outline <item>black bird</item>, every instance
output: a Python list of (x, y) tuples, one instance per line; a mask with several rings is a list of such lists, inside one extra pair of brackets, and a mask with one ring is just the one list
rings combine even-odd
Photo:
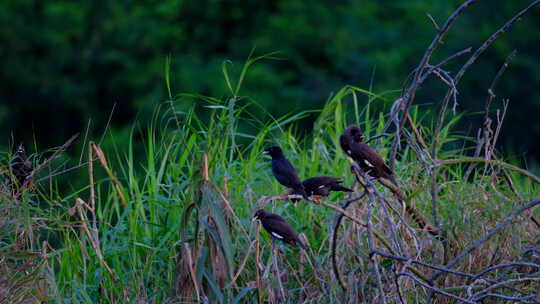
[[(14, 155), (13, 159), (11, 161), (10, 165), (13, 176), (15, 178), (14, 183), (17, 183), (18, 187), (21, 187), (25, 182), (27, 178), (31, 173), (33, 169), (32, 163), (28, 159), (26, 154), (26, 150), (22, 144), (21, 144)], [(29, 188), (32, 185), (28, 183)]]
[(376, 178), (382, 177), (388, 179), (397, 185), (394, 176), (393, 171), (387, 166), (382, 158), (379, 154), (363, 141), (363, 133), (359, 127), (354, 125), (349, 125), (340, 136), (340, 145), (344, 152), (349, 156), (369, 175)]
[(350, 155), (353, 160), (369, 175), (373, 177), (378, 178), (382, 177), (396, 183), (392, 169), (386, 165), (384, 161), (380, 155), (368, 145), (362, 141), (363, 137), (362, 133), (359, 131), (353, 132), (352, 139), (349, 143), (350, 150)]
[(305, 250), (305, 246), (299, 239), (297, 234), (294, 230), (281, 216), (271, 213), (267, 212), (263, 209), (259, 209), (254, 215), (254, 219), (260, 220), (264, 229), (271, 235), (273, 239), (277, 239), (294, 247), (299, 247)]
[[(302, 183), (304, 187), (306, 194), (311, 197), (325, 197), (329, 195), (331, 191), (351, 192), (354, 190), (341, 186), (342, 181), (341, 179), (327, 176), (320, 176), (306, 179)], [(293, 190), (290, 194), (300, 194)]]
[(352, 157), (351, 153), (352, 153), (351, 149), (350, 144), (353, 139), (354, 136), (358, 136), (359, 135), (363, 138), (363, 134), (360, 128), (354, 125), (349, 125), (339, 137), (340, 145), (345, 154), (349, 156), (350, 157)]
[(300, 180), (296, 171), (292, 164), (288, 161), (280, 147), (274, 146), (266, 149), (263, 153), (268, 154), (272, 157), (271, 167), (273, 174), (280, 184), (292, 189), (298, 194), (303, 196), (304, 199), (309, 200), (302, 183)]

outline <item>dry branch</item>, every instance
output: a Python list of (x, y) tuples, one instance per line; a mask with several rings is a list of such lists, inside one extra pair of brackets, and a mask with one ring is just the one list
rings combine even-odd
[[(344, 215), (343, 213), (338, 213), (335, 222), (332, 232), (332, 236), (331, 251), (333, 271), (336, 278), (343, 290), (347, 289), (347, 285), (344, 281), (339, 269), (337, 261), (337, 253), (336, 255), (337, 247), (337, 239), (340, 225), (341, 225)], [(363, 198), (367, 194), (364, 191), (360, 196), (349, 199), (344, 202), (342, 209), (345, 211), (352, 203), (357, 201)]]
[[(391, 182), (383, 178), (379, 178), (379, 182), (393, 192), (393, 193), (398, 199), (400, 206), (405, 206), (405, 210), (413, 220), (417, 224), (419, 228), (426, 231), (432, 235), (437, 237), (441, 237), (439, 230), (428, 223), (420, 212), (406, 200), (400, 188)], [(352, 164), (353, 168), (353, 173), (355, 176), (357, 181), (365, 188), (368, 193), (377, 193), (377, 190), (374, 185), (370, 182), (368, 178), (363, 175), (363, 171), (359, 168), (357, 164), (353, 162)]]
[[(461, 14), (470, 6), (476, 2), (476, 0), (468, 0), (458, 7), (447, 19), (443, 26), (437, 30), (437, 33), (425, 52), (418, 66), (414, 71), (412, 82), (410, 86), (400, 99), (397, 107), (401, 107), (401, 111), (404, 118), (414, 100), (416, 92), (421, 83), (419, 81), (424, 70), (428, 65), (432, 55), (436, 49), (441, 43), (444, 37)], [(405, 119), (397, 119), (397, 115), (395, 121), (397, 123), (396, 136), (392, 144), (389, 164), (392, 169), (394, 167), (398, 146), (401, 139), (401, 132), (404, 126)]]

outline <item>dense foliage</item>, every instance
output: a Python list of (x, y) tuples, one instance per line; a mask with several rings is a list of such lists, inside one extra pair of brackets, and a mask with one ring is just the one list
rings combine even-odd
[[(368, 137), (382, 132), (387, 121), (374, 107), (381, 100), (368, 93), (368, 101), (353, 104), (348, 97), (365, 97), (360, 90), (345, 86), (328, 102), (317, 117), (309, 146), (301, 144), (290, 126), (303, 115), (298, 113), (265, 123), (253, 122), (258, 132), (249, 145), (237, 145), (238, 141), (246, 135), (238, 130), (245, 108), (230, 99), (213, 99), (210, 123), (204, 123), (192, 110), (172, 117), (166, 107), (144, 131), (133, 133), (127, 145), (119, 145), (111, 151), (103, 152), (97, 143), (91, 143), (83, 159), (95, 160), (82, 168), (73, 168), (85, 176), (86, 184), (65, 194), (54, 176), (37, 181), (35, 188), (12, 192), (10, 183), (0, 183), (0, 276), (2, 280), (0, 299), (5, 303), (382, 303), (399, 303), (399, 297), (410, 303), (427, 303), (429, 278), (436, 273), (430, 265), (444, 265), (464, 251), (463, 259), (452, 267), (452, 272), (432, 284), (447, 291), (447, 296), (437, 294), (431, 303), (457, 303), (448, 296), (471, 299), (468, 303), (483, 303), (482, 299), (499, 300), (495, 295), (529, 298), (537, 296), (540, 265), (537, 256), (526, 252), (539, 252), (539, 224), (530, 218), (540, 216), (539, 209), (516, 213), (520, 207), (538, 194), (540, 178), (500, 160), (464, 158), (462, 149), (438, 152), (438, 175), (431, 180), (432, 164), (406, 144), (400, 151), (395, 173), (405, 200), (397, 202), (397, 194), (373, 180), (377, 186), (362, 187), (351, 174), (350, 165), (338, 144), (338, 137), (349, 123), (359, 124)], [(335, 193), (318, 203), (303, 200), (295, 204), (282, 200), (264, 203), (260, 198), (277, 195), (285, 190), (272, 176), (268, 160), (261, 153), (270, 143), (280, 145), (302, 178), (323, 175), (339, 177), (356, 192), (346, 195)], [(273, 252), (269, 235), (251, 218), (259, 207), (280, 214), (296, 229), (309, 247), (305, 252), (283, 245)], [(429, 145), (435, 137), (444, 142), (461, 141), (462, 137), (454, 132), (456, 118), (449, 121), (438, 136), (433, 136), (428, 116), (419, 115), (416, 107), (411, 112), (412, 119)], [(433, 218), (437, 218), (439, 227), (447, 239), (447, 245), (420, 224), (423, 219), (433, 228)], [(387, 160), (392, 138), (382, 138), (371, 143)], [(369, 255), (372, 249), (413, 259), (415, 263)], [(143, 137), (142, 163), (135, 160), (134, 138)], [(48, 167), (63, 169), (66, 158), (52, 160)], [(335, 229), (335, 217), (342, 212), (347, 213), (339, 229)], [(48, 160), (42, 155), (32, 155), (35, 162), (42, 164)], [(497, 288), (494, 283), (500, 281), (513, 288)], [(485, 242), (477, 242), (490, 233), (495, 235)], [(519, 267), (498, 267), (515, 261)], [(496, 233), (491, 232), (502, 223), (506, 224)], [(376, 194), (362, 195), (367, 188)], [(471, 168), (470, 180), (463, 174)], [(434, 185), (438, 190), (435, 197), (431, 191)], [(409, 274), (397, 279), (397, 273)], [(484, 278), (471, 280), (477, 274)]]
[[(71, 1), (7, 0), (0, 3), (0, 126), (3, 130), (1, 141), (4, 148), (13, 133), (15, 143), (36, 139), (38, 148), (56, 145), (74, 133), (82, 131), (91, 119), (93, 134), (101, 134), (115, 102), (114, 129), (129, 127), (137, 113), (142, 120), (149, 119), (156, 104), (169, 98), (162, 81), (167, 56), (171, 57), (171, 85), (174, 92), (194, 92), (211, 96), (227, 95), (219, 66), (225, 60), (233, 61), (229, 68), (237, 71), (254, 47), (256, 54), (278, 51), (277, 60), (263, 62), (252, 68), (244, 86), (244, 94), (252, 97), (277, 117), (292, 110), (319, 109), (332, 93), (347, 83), (366, 88), (371, 86), (375, 92), (401, 88), (403, 79), (417, 63), (435, 31), (427, 12), (440, 24), (461, 1), (396, 0), (383, 2), (374, 0), (358, 1), (349, 0), (335, 1), (217, 1)], [(482, 109), (487, 89), (499, 65), (514, 48), (518, 54), (497, 90), (498, 100), (508, 97), (512, 104), (501, 139), (509, 149), (539, 154), (540, 146), (536, 139), (540, 133), (540, 124), (534, 119), (540, 107), (539, 96), (540, 70), (531, 67), (538, 65), (540, 34), (536, 30), (540, 24), (536, 7), (527, 17), (494, 45), (467, 76), (466, 85), (460, 86), (460, 105), (464, 111), (474, 112)], [(435, 61), (466, 47), (476, 47), (513, 14), (527, 5), (529, 1), (479, 1), (462, 16), (435, 56)], [(441, 87), (434, 85), (423, 90), (417, 102), (423, 104), (436, 103), (441, 97)], [(310, 130), (315, 114), (300, 123), (301, 129)], [(461, 129), (468, 132), (467, 123)]]
[[(120, 48), (121, 41), (131, 41), (136, 46), (147, 38), (127, 29), (140, 23), (94, 23), (106, 35), (93, 36), (93, 26), (87, 29), (95, 50), (78, 54), (97, 61), (58, 65), (60, 77), (35, 78), (39, 90), (17, 90), (14, 76), (4, 87), (16, 97), (19, 92), (37, 97), (51, 97), (38, 91), (54, 84), (59, 100), (72, 93), (82, 98), (96, 98), (90, 71), (100, 80), (105, 98), (123, 82), (127, 94), (133, 94), (133, 112), (140, 112), (140, 123), (123, 124), (117, 119), (109, 130), (103, 110), (111, 107), (106, 98), (101, 105), (86, 106), (84, 115), (97, 115), (90, 129), (100, 128), (101, 138), (84, 132), (61, 147), (44, 151), (0, 155), (0, 303), (256, 303), (455, 303), (482, 303), (486, 301), (531, 303), (540, 298), (539, 197), (540, 178), (531, 172), (508, 162), (508, 157), (494, 146), (504, 125), (500, 118), (501, 89), (497, 89), (493, 110), (475, 121), (484, 123), (463, 136), (463, 126), (472, 116), (462, 110), (474, 98), (482, 108), (487, 96), (479, 87), (488, 86), (501, 63), (487, 59), (507, 53), (499, 49), (505, 42), (500, 38), (466, 75), (456, 112), (442, 110), (439, 94), (456, 92), (448, 83), (459, 79), (419, 64), (418, 79), (438, 73), (441, 77), (409, 86), (399, 106), (388, 107), (399, 94), (394, 88), (390, 65), (371, 75), (363, 86), (345, 85), (318, 107), (319, 88), (331, 89), (341, 81), (359, 81), (363, 74), (344, 74), (356, 64), (330, 52), (354, 49), (361, 40), (344, 36), (345, 47), (311, 43), (305, 47), (331, 53), (326, 59), (290, 48), (278, 53), (251, 52), (243, 66), (215, 58), (210, 52), (242, 54), (240, 42), (219, 49), (217, 42), (225, 36), (238, 37), (258, 28), (202, 32), (195, 27), (183, 34), (209, 39), (202, 50), (165, 58), (144, 53), (125, 66), (117, 63), (131, 60), (120, 51), (110, 58), (101, 41)], [(324, 175), (338, 177), (354, 192), (292, 203), (279, 194), (286, 189), (278, 184), (261, 152), (270, 145), (280, 145), (302, 178)], [(381, 133), (369, 143), (393, 169), (397, 183), (366, 177), (341, 150), (338, 138), (349, 124), (359, 125), (366, 139)], [(268, 234), (251, 217), (260, 207), (283, 216), (307, 246), (306, 252), (284, 246), (274, 248)], [(302, 27), (291, 22), (309, 14), (317, 5), (304, 10), (289, 2), (268, 6), (266, 10), (292, 13), (278, 23), (268, 23), (257, 37), (280, 36), (276, 41), (287, 41), (288, 30)], [(44, 103), (52, 113), (26, 109), (43, 120), (54, 140), (66, 140), (72, 129), (61, 127), (73, 119), (77, 131), (83, 121), (75, 105), (68, 117), (57, 107)], [(460, 22), (443, 40), (432, 63), (457, 50), (450, 41), (467, 44), (468, 33)], [(193, 11), (181, 21), (195, 22), (222, 11), (183, 4), (177, 9)], [(2, 62), (13, 72), (53, 63), (48, 60)], [(96, 2), (103, 7), (89, 17), (110, 11), (122, 16), (133, 2), (120, 4)], [(80, 6), (72, 6), (67, 12), (40, 2), (27, 8), (36, 13), (44, 9), (57, 17)], [(274, 19), (256, 15), (256, 5), (251, 14), (240, 15), (234, 10), (226, 13), (255, 23)], [(327, 10), (315, 11), (309, 24), (326, 23)], [(347, 16), (356, 10), (335, 2), (331, 8)], [(137, 72), (138, 63), (152, 57), (151, 71)], [(192, 66), (177, 60), (190, 53), (200, 61)], [(153, 18), (145, 11), (132, 10), (145, 25)], [(128, 121), (127, 104), (120, 104), (115, 115)], [(459, 57), (444, 67), (453, 73), (464, 58)], [(25, 49), (52, 57), (48, 47)], [(377, 61), (392, 62), (390, 46)], [(22, 115), (22, 124), (28, 127), (35, 123), (30, 115)], [(348, 26), (341, 25), (326, 37), (330, 40)], [(423, 52), (410, 51), (411, 61), (418, 61)], [(57, 27), (64, 27), (74, 20), (61, 17)], [(36, 146), (46, 145), (45, 138), (36, 133)], [(404, 32), (403, 36), (390, 39), (388, 43), (417, 35)], [(307, 120), (312, 119), (312, 127), (299, 132)], [(75, 141), (83, 152), (75, 158)], [(321, 84), (306, 81), (319, 75)], [(167, 15), (174, 9), (166, 6), (161, 14)], [(8, 2), (12, 9), (25, 3)], [(26, 28), (16, 19), (13, 27)], [(84, 85), (86, 90), (65, 90)], [(192, 81), (187, 89), (181, 78)], [(123, 75), (111, 83), (112, 74)], [(520, 66), (519, 56), (510, 63)], [(298, 63), (297, 71), (285, 72)], [(510, 93), (522, 94), (521, 86)], [(370, 16), (378, 20), (373, 6)], [(289, 37), (292, 44), (303, 40)], [(65, 73), (79, 73), (75, 79)], [(380, 12), (393, 12), (387, 6)], [(260, 40), (263, 49), (271, 48)]]

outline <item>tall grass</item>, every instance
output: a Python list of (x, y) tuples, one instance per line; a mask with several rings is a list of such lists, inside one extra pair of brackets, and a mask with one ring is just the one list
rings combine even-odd
[[(309, 242), (308, 253), (282, 246), (277, 258), (286, 295), (280, 300), (276, 276), (271, 261), (271, 240), (251, 218), (260, 205), (258, 198), (278, 194), (286, 190), (271, 177), (268, 160), (260, 154), (266, 146), (276, 144), (281, 146), (302, 177), (329, 175), (343, 178), (348, 186), (356, 183), (338, 143), (338, 136), (349, 123), (359, 124), (369, 137), (382, 132), (389, 118), (382, 112), (392, 92), (378, 94), (352, 86), (346, 86), (334, 94), (319, 112), (309, 137), (300, 139), (295, 133), (295, 123), (305, 117), (306, 112), (292, 113), (283, 117), (260, 120), (252, 111), (265, 111), (252, 100), (240, 95), (243, 79), (249, 76), (249, 66), (264, 56), (248, 60), (235, 82), (225, 63), (222, 68), (229, 93), (222, 99), (194, 94), (178, 94), (158, 108), (151, 123), (142, 132), (134, 127), (127, 145), (110, 138), (104, 152), (96, 145), (89, 145), (89, 154), (84, 156), (93, 163), (87, 170), (88, 185), (64, 195), (45, 180), (34, 192), (27, 192), (16, 201), (11, 198), (8, 189), (4, 189), (0, 208), (2, 233), (1, 256), (2, 260), (0, 293), (4, 303), (13, 303), (16, 295), (21, 302), (36, 298), (57, 303), (246, 303), (251, 302), (336, 303), (383, 300), (375, 296), (376, 279), (368, 251), (366, 229), (346, 220), (339, 234), (338, 259), (340, 269), (349, 286), (347, 290), (342, 289), (332, 271), (330, 249), (335, 211), (303, 200), (295, 205), (284, 200), (271, 203), (264, 207), (285, 217)], [(439, 209), (442, 226), (454, 243), (450, 255), (456, 254), (524, 201), (531, 199), (538, 193), (538, 185), (516, 171), (507, 171), (515, 189), (486, 173), (496, 168), (480, 166), (467, 181), (463, 178), (468, 164), (458, 163), (440, 168), (445, 177), (439, 188)], [(518, 257), (523, 249), (538, 246), (538, 229), (524, 217), (473, 254), (459, 269), (480, 269), (494, 260), (511, 260)], [(395, 172), (409, 202), (429, 219), (431, 208), (428, 169), (409, 147), (400, 152)], [(434, 264), (441, 260), (439, 242), (428, 233), (418, 230), (404, 212), (397, 210), (403, 220), (402, 234), (407, 254)], [(453, 129), (460, 116), (455, 116), (443, 129), (439, 137), (444, 148), (437, 157), (442, 160), (459, 158), (467, 154), (461, 143), (473, 140), (455, 135)], [(398, 301), (390, 278), (395, 266), (389, 259), (374, 258), (384, 273), (388, 302)], [(421, 108), (411, 110), (412, 120), (429, 144), (433, 128)], [(413, 302), (428, 291), (411, 282), (402, 285), (403, 297)], [(384, 220), (384, 209), (374, 209), (375, 226), (384, 236), (392, 233)], [(350, 212), (362, 220), (369, 204), (363, 199), (351, 206)], [(391, 138), (381, 138), (373, 144), (385, 158), (391, 144)], [(345, 198), (340, 194), (334, 194), (326, 201), (341, 205)], [(390, 199), (393, 194), (382, 186), (379, 190)], [(142, 150), (136, 140), (137, 136), (143, 138)], [(356, 184), (354, 197), (363, 190)], [(143, 150), (145, 155), (134, 155)], [(424, 269), (427, 276), (432, 270)]]

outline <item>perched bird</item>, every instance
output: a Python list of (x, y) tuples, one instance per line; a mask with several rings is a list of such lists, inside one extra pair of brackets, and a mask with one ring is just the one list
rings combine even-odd
[[(327, 176), (320, 176), (306, 179), (302, 183), (304, 187), (306, 194), (311, 197), (325, 197), (329, 195), (331, 191), (351, 192), (354, 190), (341, 186), (342, 181), (341, 179)], [(290, 194), (300, 194), (293, 190)]]
[(339, 137), (340, 145), (345, 154), (349, 156), (350, 157), (352, 157), (351, 152), (350, 144), (353, 139), (353, 137), (359, 135), (363, 138), (363, 133), (359, 127), (354, 125), (349, 125)]
[[(13, 183), (17, 183), (18, 187), (21, 187), (25, 182), (27, 178), (31, 173), (33, 169), (33, 166), (30, 160), (29, 161), (26, 154), (26, 150), (22, 144), (21, 144), (14, 155), (13, 159), (11, 161), (10, 166), (14, 179)], [(28, 187), (32, 185), (28, 183)]]
[(355, 132), (349, 144), (351, 158), (369, 175), (376, 178), (385, 178), (395, 183), (395, 181), (392, 169), (386, 165), (384, 161), (380, 155), (368, 145), (362, 141), (363, 137), (362, 133)]
[(390, 167), (387, 166), (381, 156), (367, 144), (363, 140), (363, 133), (359, 127), (354, 125), (349, 125), (340, 136), (340, 145), (344, 152), (350, 157), (369, 175), (376, 178), (380, 178), (380, 177), (388, 179), (397, 185), (393, 172)]
[(289, 188), (292, 188), (295, 192), (304, 197), (304, 199), (309, 200), (302, 183), (300, 180), (296, 171), (292, 164), (288, 161), (280, 147), (274, 146), (266, 149), (263, 153), (268, 154), (272, 157), (271, 167), (273, 174), (279, 183)]
[(267, 212), (263, 209), (259, 209), (254, 215), (254, 219), (260, 220), (264, 229), (271, 235), (273, 239), (280, 240), (294, 247), (299, 247), (305, 250), (305, 246), (299, 239), (297, 234), (294, 230), (281, 216), (271, 213)]

